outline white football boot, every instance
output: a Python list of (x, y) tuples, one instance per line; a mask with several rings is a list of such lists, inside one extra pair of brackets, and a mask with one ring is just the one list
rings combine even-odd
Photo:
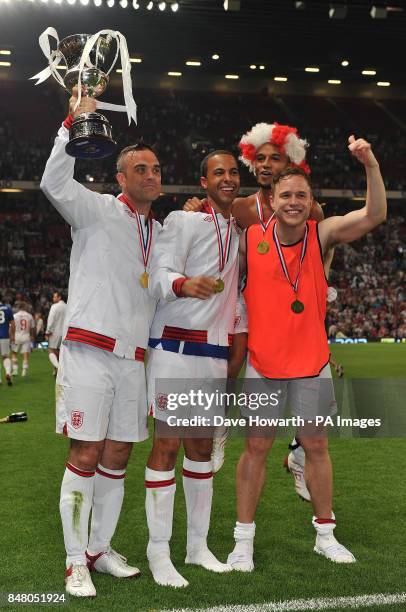
[(293, 474), (295, 490), (299, 497), (304, 501), (311, 502), (311, 497), (305, 481), (305, 454), (303, 448), (294, 440), (289, 446), (291, 452), (285, 457), (284, 466), (289, 473)]
[(356, 562), (354, 555), (347, 549), (339, 543), (333, 534), (333, 531), (336, 527), (335, 523), (320, 524), (316, 523), (316, 517), (313, 516), (312, 523), (317, 533), (314, 551), (319, 554), (336, 563), (348, 564)]
[(111, 575), (118, 578), (136, 578), (140, 576), (141, 572), (137, 567), (132, 567), (127, 564), (127, 559), (115, 551), (111, 547), (109, 550), (94, 556), (90, 556), (86, 551), (87, 564), (90, 571), (94, 571)]
[(68, 594), (77, 597), (96, 597), (96, 590), (94, 586), (88, 569), (86, 565), (72, 565), (66, 569), (65, 580), (65, 589)]

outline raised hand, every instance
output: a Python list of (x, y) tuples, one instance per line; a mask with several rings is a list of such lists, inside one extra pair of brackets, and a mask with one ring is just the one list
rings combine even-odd
[(350, 151), (358, 160), (361, 163), (366, 167), (376, 167), (379, 165), (373, 153), (371, 148), (371, 144), (362, 138), (356, 139), (354, 135), (351, 135), (348, 140), (349, 144), (348, 147)]

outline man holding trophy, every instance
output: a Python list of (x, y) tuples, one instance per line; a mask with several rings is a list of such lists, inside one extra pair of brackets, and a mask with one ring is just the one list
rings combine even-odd
[[(124, 492), (124, 477), (133, 442), (142, 441), (148, 437), (144, 354), (148, 345), (149, 331), (156, 303), (147, 290), (150, 257), (160, 226), (151, 216), (151, 203), (160, 195), (161, 181), (159, 161), (151, 148), (144, 144), (137, 144), (126, 148), (118, 155), (116, 176), (122, 192), (118, 197), (92, 192), (73, 179), (75, 157), (101, 157), (110, 152), (112, 139), (105, 118), (95, 111), (101, 106), (95, 99), (99, 85), (107, 82), (106, 73), (96, 66), (104, 42), (88, 35), (75, 35), (61, 41), (59, 47), (78, 58), (75, 65), (64, 54), (68, 67), (64, 85), (71, 84), (70, 114), (59, 130), (41, 182), (43, 192), (72, 228), (69, 292), (57, 382), (60, 390), (57, 406), (57, 431), (72, 439), (61, 488), (60, 507), (66, 552), (66, 591), (73, 596), (94, 597), (96, 593), (89, 571), (96, 571), (123, 578), (138, 577), (139, 569), (128, 565), (125, 558), (109, 546), (120, 515)], [(77, 50), (85, 41), (82, 56)], [(61, 56), (53, 54), (50, 64)], [(91, 511), (90, 537), (87, 529)], [(91, 59), (94, 47), (96, 59)]]

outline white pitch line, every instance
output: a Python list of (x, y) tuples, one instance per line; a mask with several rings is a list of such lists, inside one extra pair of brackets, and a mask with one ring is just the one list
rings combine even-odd
[(396, 594), (377, 594), (348, 597), (323, 598), (311, 599), (302, 599), (261, 604), (245, 605), (231, 605), (207, 608), (193, 609), (174, 609), (161, 612), (197, 612), (197, 610), (204, 612), (295, 612), (317, 610), (335, 610), (343, 608), (356, 609), (374, 606), (381, 606), (399, 604), (406, 602), (406, 593), (400, 593)]

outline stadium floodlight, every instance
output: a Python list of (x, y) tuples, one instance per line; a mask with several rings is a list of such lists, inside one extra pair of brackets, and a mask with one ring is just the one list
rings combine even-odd
[(321, 70), (317, 67), (306, 67), (305, 70), (306, 72), (313, 73), (317, 73)]
[(219, 60), (220, 58), (219, 54), (213, 54), (212, 57), (213, 60)]
[(274, 80), (280, 82), (284, 82), (288, 81), (288, 78), (283, 76), (276, 76), (275, 75)]
[(59, 65), (55, 67), (57, 68), (55, 69), (63, 71), (67, 69), (66, 66), (63, 65)]
[(179, 8), (179, 3), (177, 2), (173, 2), (171, 5), (171, 9), (173, 12), (177, 12)]
[(237, 80), (239, 79), (239, 75), (233, 74), (226, 74), (225, 77), (226, 79), (233, 80)]
[(259, 68), (261, 70), (265, 70), (265, 65), (260, 65)]
[(9, 67), (11, 66), (11, 62), (5, 61), (0, 61), (0, 66), (5, 67)]
[(129, 58), (130, 63), (142, 63), (142, 59), (138, 57), (131, 58), (130, 56), (130, 60)]
[(153, 4), (152, 0), (150, 1), (149, 1), (146, 7), (147, 10), (152, 10), (153, 8)]
[(89, 4), (89, 0), (80, 0), (80, 2), (83, 6), (87, 6)]
[(362, 70), (362, 75), (370, 76), (374, 76), (376, 75), (376, 71), (375, 70), (365, 69), (366, 70)]
[(348, 8), (346, 4), (342, 4), (332, 3), (330, 4), (329, 13), (329, 18), (332, 19), (345, 19), (347, 16)]
[(109, 8), (113, 8), (115, 3), (115, 0), (107, 0), (107, 5)]
[(137, 0), (133, 0), (132, 5), (134, 10), (138, 10), (140, 7), (140, 6)]
[(94, 0), (94, 4), (96, 7), (100, 7), (102, 4), (102, 0)]
[(388, 87), (392, 84), (390, 82), (380, 81), (378, 83), (377, 81), (377, 86), (384, 87)]
[(68, 4), (73, 5), (75, 4), (76, 0), (67, 0)]
[(119, 3), (122, 8), (125, 9), (128, 7), (128, 0), (120, 0), (120, 2)]
[(254, 64), (251, 64), (250, 67), (250, 69), (254, 70), (258, 67)]
[(226, 11), (239, 11), (241, 6), (241, 0), (224, 0), (224, 4), (223, 4), (225, 12)]
[(62, 2), (62, 0), (55, 0), (53, 1), (57, 4), (61, 4)]
[(349, 61), (348, 60), (344, 60), (341, 62), (341, 66), (346, 67), (350, 66), (349, 65)]
[(383, 19), (387, 18), (387, 14), (388, 12), (387, 7), (381, 7), (374, 5), (371, 7), (370, 16), (374, 19)]
[(335, 79), (329, 79), (328, 82), (328, 84), (339, 85), (341, 84), (341, 80)]
[(9, 50), (2, 49), (4, 50), (0, 50), (0, 55), (11, 55), (11, 51)]
[(161, 1), (160, 3), (159, 1), (158, 7), (160, 11), (164, 11), (166, 8), (166, 1)]
[(170, 71), (166, 74), (168, 74), (168, 76), (173, 76), (178, 77), (182, 76), (182, 72), (174, 71)]
[(201, 62), (200, 61), (196, 61), (190, 60), (185, 62), (187, 66), (192, 66), (197, 67), (201, 66)]
[(295, 2), (295, 8), (298, 10), (304, 10), (306, 7), (306, 3), (303, 1), (298, 1), (300, 0), (296, 1)]

